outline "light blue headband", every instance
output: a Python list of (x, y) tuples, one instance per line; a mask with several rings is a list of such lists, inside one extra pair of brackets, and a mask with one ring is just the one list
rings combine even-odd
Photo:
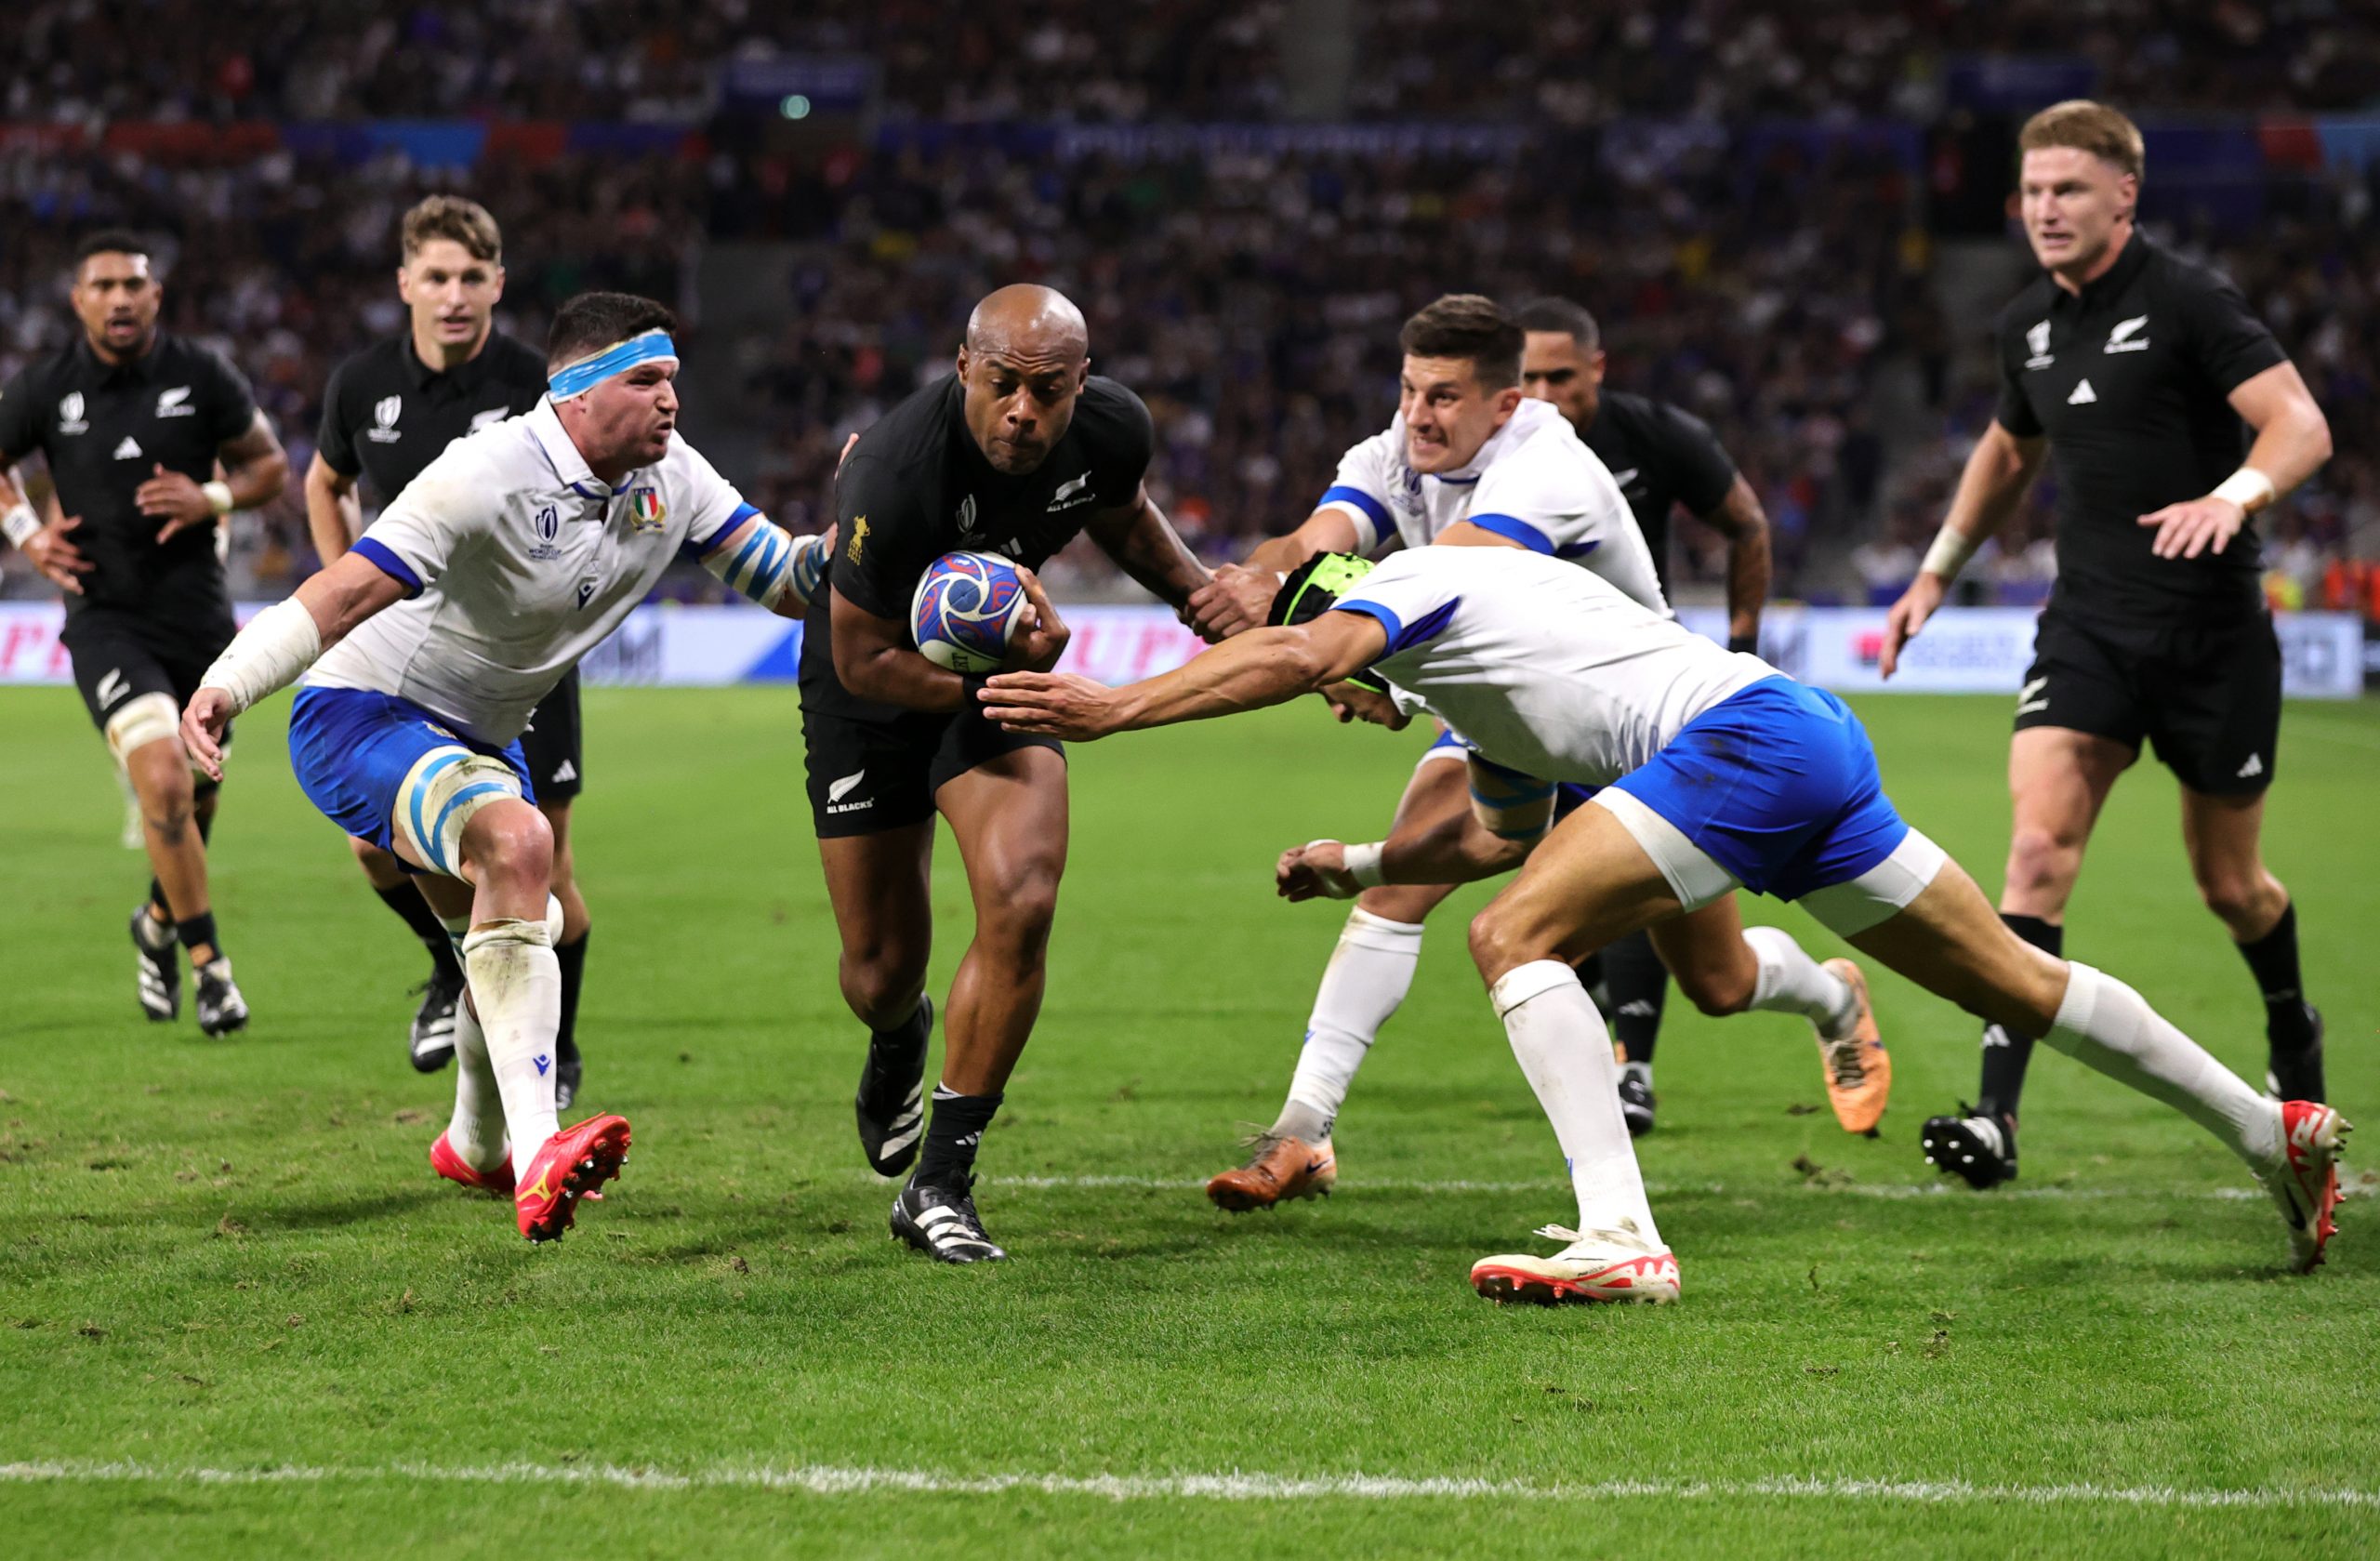
[(584, 394), (599, 383), (645, 363), (665, 359), (675, 364), (679, 354), (668, 333), (655, 328), (563, 367), (549, 377), (550, 398), (559, 403)]

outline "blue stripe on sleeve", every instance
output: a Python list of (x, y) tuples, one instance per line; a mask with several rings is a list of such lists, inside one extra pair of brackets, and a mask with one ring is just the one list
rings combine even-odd
[(1458, 597), (1442, 605), (1413, 624), (1404, 627), (1392, 636), (1391, 653), (1400, 652), (1433, 640), (1445, 630), (1462, 600)]
[(1351, 485), (1334, 484), (1327, 490), (1317, 504), (1317, 509), (1336, 503), (1344, 503), (1352, 506), (1367, 516), (1374, 528), (1376, 540), (1387, 536), (1396, 529), (1385, 506), (1364, 490)]
[(1331, 610), (1359, 613), (1373, 617), (1382, 624), (1388, 636), (1389, 646), (1382, 655), (1391, 654), (1395, 648), (1396, 642), (1404, 628), (1402, 621), (1393, 610), (1382, 604), (1367, 601), (1343, 599), (1334, 603)]
[(1565, 560), (1571, 560), (1584, 557), (1595, 551), (1601, 545), (1602, 539), (1597, 538), (1561, 546), (1555, 549), (1555, 556)]
[(1555, 552), (1554, 545), (1543, 532), (1532, 524), (1508, 514), (1471, 514), (1467, 519), (1471, 524), (1516, 543), (1535, 552), (1550, 555)]
[(362, 555), (383, 573), (405, 587), (407, 597), (419, 596), (425, 588), (417, 574), (387, 546), (367, 535), (358, 539), (352, 546), (352, 550)]

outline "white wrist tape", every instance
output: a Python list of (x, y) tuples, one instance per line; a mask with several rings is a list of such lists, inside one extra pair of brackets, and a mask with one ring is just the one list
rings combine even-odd
[(1348, 877), (1359, 887), (1368, 889), (1384, 884), (1384, 841), (1348, 845), (1344, 849), (1344, 861)]
[(310, 611), (293, 597), (263, 609), (235, 638), (203, 676), (200, 684), (222, 689), (232, 697), (234, 714), (248, 709), (259, 700), (294, 681), (322, 655), (321, 636)]
[(228, 483), (221, 481), (211, 481), (201, 485), (201, 491), (205, 497), (214, 514), (218, 517), (229, 514), (235, 505)]
[(1980, 545), (1976, 539), (1946, 523), (1937, 534), (1921, 563), (1921, 572), (1937, 574), (1947, 581), (1954, 579)]
[(2244, 511), (2252, 513), (2273, 502), (2277, 496), (2277, 488), (2269, 477), (2254, 468), (2243, 465), (2228, 477), (2213, 490), (2210, 496), (2225, 499), (2239, 505)]
[(31, 505), (21, 501), (0, 516), (0, 531), (4, 531), (9, 542), (21, 549), (29, 539), (42, 529), (43, 522)]

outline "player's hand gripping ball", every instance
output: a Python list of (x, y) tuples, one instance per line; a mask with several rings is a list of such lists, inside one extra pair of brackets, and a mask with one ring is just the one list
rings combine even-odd
[(911, 627), (919, 651), (930, 661), (962, 674), (988, 673), (1000, 667), (1026, 613), (1029, 601), (1015, 563), (997, 554), (959, 551), (945, 555), (929, 567), (918, 585), (911, 605)]

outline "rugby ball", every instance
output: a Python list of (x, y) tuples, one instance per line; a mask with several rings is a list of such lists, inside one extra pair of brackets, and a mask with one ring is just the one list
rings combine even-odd
[(912, 598), (911, 619), (913, 637), (919, 653), (937, 665), (963, 674), (987, 673), (999, 668), (1029, 604), (1016, 564), (993, 553), (960, 551), (943, 555), (925, 571)]

